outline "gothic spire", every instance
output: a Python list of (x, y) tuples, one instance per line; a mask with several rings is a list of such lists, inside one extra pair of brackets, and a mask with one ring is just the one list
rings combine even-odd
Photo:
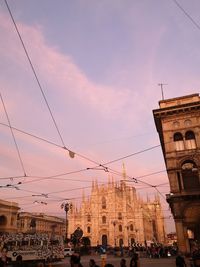
[(126, 180), (127, 179), (126, 168), (125, 170), (125, 165), (124, 162), (122, 168), (123, 180)]

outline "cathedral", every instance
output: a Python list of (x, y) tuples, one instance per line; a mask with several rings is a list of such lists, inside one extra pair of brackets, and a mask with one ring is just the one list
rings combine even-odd
[(152, 242), (165, 243), (165, 232), (164, 217), (159, 197), (157, 194), (152, 202), (148, 198), (145, 202), (136, 192), (134, 187), (127, 185), (124, 174), (124, 179), (118, 183), (111, 179), (105, 184), (98, 184), (98, 182), (93, 182), (90, 196), (86, 198), (83, 192), (82, 200), (80, 206), (73, 205), (68, 214), (68, 232), (70, 236), (78, 227), (82, 229), (84, 237), (88, 237), (90, 241), (91, 246), (104, 245), (108, 245), (113, 247), (118, 246), (130, 246), (131, 244), (138, 243), (144, 245)]

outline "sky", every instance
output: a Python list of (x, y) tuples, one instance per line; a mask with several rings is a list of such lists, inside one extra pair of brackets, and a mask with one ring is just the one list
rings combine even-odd
[[(158, 83), (163, 83), (164, 97), (166, 99), (199, 92), (200, 86), (200, 33), (199, 0), (171, 0), (162, 1), (158, 0), (111, 0), (107, 1), (87, 0), (60, 1), (46, 0), (25, 0), (7, 1), (29, 57), (37, 77), (37, 81), (26, 55), (4, 0), (0, 0), (0, 33), (1, 37), (0, 48), (0, 91), (1, 95), (0, 108), (0, 199), (17, 202), (23, 211), (43, 212), (58, 216), (64, 216), (64, 212), (60, 207), (62, 203), (67, 201), (80, 202), (83, 192), (86, 196), (90, 194), (92, 180), (97, 180), (99, 184), (108, 182), (109, 176), (120, 182), (124, 163), (129, 185), (135, 187), (140, 197), (153, 199), (159, 193), (165, 215), (167, 231), (174, 231), (174, 224), (165, 197), (170, 191), (159, 139), (151, 110), (159, 108), (158, 102), (162, 99), (161, 89)], [(193, 21), (186, 15), (177, 3), (189, 14)], [(138, 183), (134, 183), (132, 178), (138, 178)], [(100, 166), (104, 164), (108, 169)], [(9, 124), (13, 127), (11, 132)], [(153, 186), (157, 185), (157, 191)]]

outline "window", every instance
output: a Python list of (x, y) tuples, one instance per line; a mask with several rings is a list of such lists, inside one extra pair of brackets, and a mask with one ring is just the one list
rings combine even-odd
[(122, 232), (122, 225), (119, 225), (119, 232)]
[(200, 185), (199, 178), (198, 169), (195, 163), (191, 160), (187, 160), (182, 164), (181, 171), (183, 183), (184, 190), (188, 191), (199, 190)]
[(5, 226), (7, 223), (7, 217), (3, 215), (1, 215), (0, 218), (0, 224), (1, 226)]
[(106, 209), (106, 198), (104, 197), (102, 197), (102, 209)]
[(122, 213), (120, 211), (118, 214), (118, 219), (121, 220), (122, 220)]
[(196, 148), (196, 144), (195, 135), (192, 131), (187, 131), (185, 135), (186, 145), (186, 149), (194, 149)]
[(179, 132), (178, 132), (174, 134), (174, 138), (173, 138), (175, 143), (175, 147), (176, 151), (184, 150), (184, 143), (182, 134)]
[(11, 225), (14, 225), (14, 217), (12, 215), (11, 220)]
[(178, 172), (177, 172), (177, 177), (179, 189), (181, 192), (182, 188), (181, 181), (180, 173)]
[(105, 224), (106, 224), (106, 216), (103, 216), (102, 219), (102, 223)]
[(133, 224), (131, 224), (130, 227), (130, 231), (133, 231)]
[(89, 214), (87, 217), (87, 221), (90, 222), (91, 222), (91, 216)]
[(91, 231), (91, 229), (89, 225), (87, 228), (87, 232), (90, 233)]

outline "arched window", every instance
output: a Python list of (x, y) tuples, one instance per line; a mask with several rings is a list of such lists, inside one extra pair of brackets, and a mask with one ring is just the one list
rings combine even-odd
[(90, 233), (91, 231), (91, 229), (89, 225), (87, 228), (87, 232)]
[(199, 190), (200, 185), (199, 178), (198, 169), (195, 163), (191, 160), (187, 160), (182, 164), (181, 171), (183, 183), (183, 186), (184, 190), (188, 191), (192, 191), (196, 189)]
[(122, 213), (120, 211), (118, 214), (118, 219), (121, 220), (122, 220)]
[(104, 197), (102, 197), (102, 209), (106, 209), (106, 198)]
[(175, 147), (176, 151), (184, 150), (184, 143), (182, 134), (180, 132), (176, 132), (178, 133), (175, 133), (173, 139), (175, 143)]
[(103, 216), (102, 219), (102, 223), (105, 224), (106, 224), (106, 216)]
[(119, 232), (122, 232), (122, 225), (119, 225)]
[(187, 131), (185, 135), (186, 145), (186, 149), (194, 149), (196, 148), (196, 144), (195, 135), (193, 132), (194, 131)]
[(133, 224), (131, 224), (130, 227), (130, 231), (133, 231)]

